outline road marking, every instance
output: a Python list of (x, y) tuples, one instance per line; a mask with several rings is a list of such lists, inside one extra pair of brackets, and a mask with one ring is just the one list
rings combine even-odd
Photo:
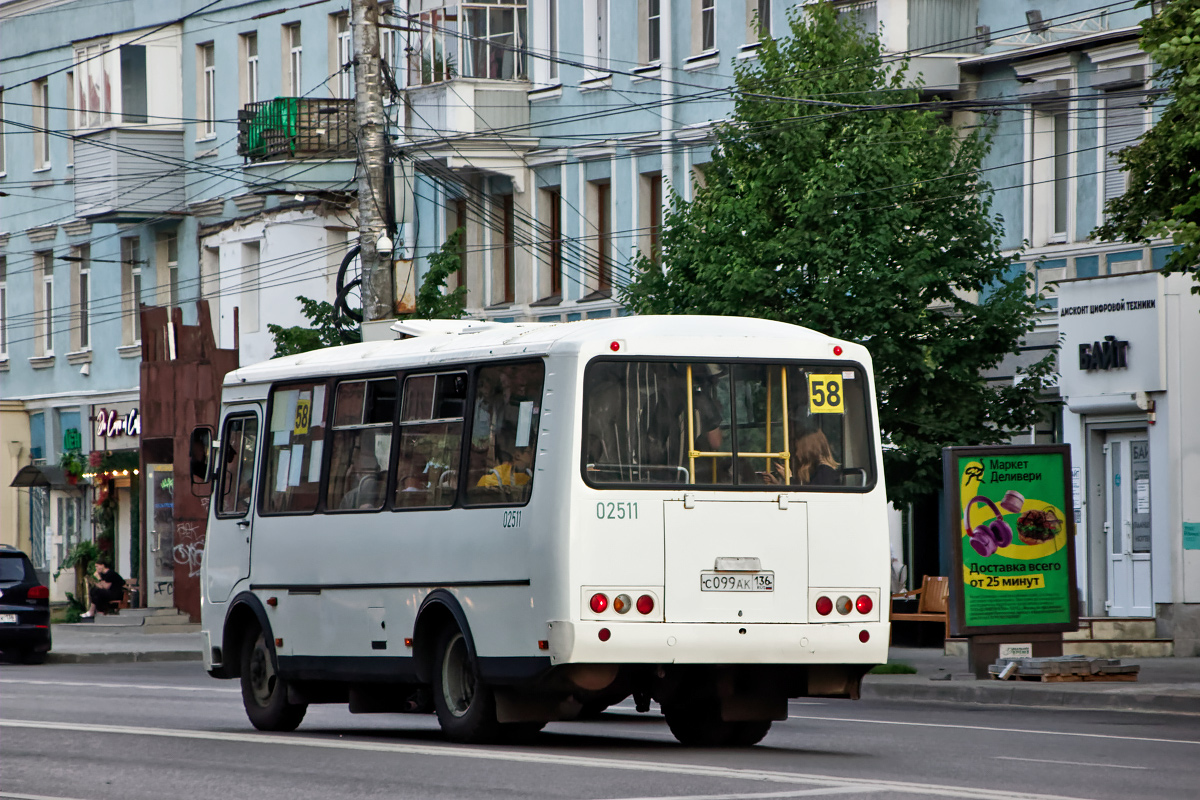
[(938, 723), (828, 717), (796, 715), (789, 715), (789, 719), (799, 719), (820, 721), (937, 728), (980, 731), (1004, 733), (1033, 734), (1052, 736), (1062, 736), (1151, 743), (1164, 743), (1198, 745), (1200, 740), (1185, 740), (1150, 737), (1126, 736), (1106, 734), (994, 727)]
[(35, 795), (16, 794), (0, 792), (0, 798), (7, 800), (73, 800), (70, 798)]
[(240, 694), (240, 689), (231, 689), (214, 686), (198, 686), (194, 687), (182, 686), (139, 684), (72, 681), (58, 681), (23, 679), (12, 679), (0, 678), (0, 684), (52, 685), (57, 686), (96, 687), (102, 688), (155, 690), (172, 691), (211, 692)]
[(616, 800), (759, 800), (763, 798), (789, 798), (882, 791), (882, 787), (871, 787), (863, 785), (853, 785), (849, 786), (831, 787), (767, 793), (748, 793), (713, 795), (697, 795), (662, 797), (651, 796), (635, 798), (620, 798)]
[(1146, 770), (1150, 768), (1144, 766), (1122, 765), (1093, 762), (1082, 762), (1028, 758), (1001, 756), (992, 758), (1004, 760), (1031, 762), (1064, 765), (1126, 769), (1139, 770)]
[(859, 792), (884, 790), (930, 796), (964, 798), (968, 800), (1078, 800), (1066, 796), (891, 780), (854, 778), (829, 775), (768, 771), (706, 765), (581, 756), (446, 745), (402, 744), (391, 742), (317, 738), (312, 736), (228, 732), (11, 719), (0, 718), (0, 727), (77, 732), (91, 736), (113, 734), (220, 742), (428, 756), (435, 757), (602, 769), (742, 780), (773, 784), (814, 784), (822, 788), (851, 788)]

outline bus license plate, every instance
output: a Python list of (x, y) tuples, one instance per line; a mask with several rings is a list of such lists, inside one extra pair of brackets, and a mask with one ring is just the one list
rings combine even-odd
[(700, 577), (701, 591), (726, 592), (772, 592), (774, 587), (774, 572), (767, 571), (751, 574), (734, 574), (711, 572), (702, 572)]
[(8, 623), (9, 624), (17, 624), (17, 614), (0, 614), (0, 624)]

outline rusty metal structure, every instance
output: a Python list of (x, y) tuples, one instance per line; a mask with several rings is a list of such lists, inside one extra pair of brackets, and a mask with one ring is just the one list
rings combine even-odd
[[(200, 607), (199, 560), (204, 547), (209, 501), (205, 492), (192, 492), (188, 455), (191, 432), (197, 425), (217, 426), (223, 377), (239, 365), (235, 316), (234, 349), (217, 348), (207, 301), (197, 301), (198, 325), (190, 326), (183, 324), (183, 310), (178, 307), (142, 307), (142, 358), (140, 378), (142, 413), (141, 466), (143, 476), (149, 463), (173, 464), (174, 483), (173, 534), (170, 551), (174, 564), (173, 597), (175, 607), (199, 621)], [(149, 590), (147, 571), (153, 567), (143, 558), (140, 581)], [(149, 541), (148, 526), (154, 523), (144, 515), (141, 524), (142, 542)]]

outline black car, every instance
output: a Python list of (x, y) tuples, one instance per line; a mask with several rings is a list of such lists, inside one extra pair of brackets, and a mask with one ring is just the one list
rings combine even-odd
[(25, 553), (9, 545), (0, 545), (0, 649), (9, 659), (16, 658), (29, 663), (42, 663), (51, 647), (49, 588), (39, 582), (32, 563)]

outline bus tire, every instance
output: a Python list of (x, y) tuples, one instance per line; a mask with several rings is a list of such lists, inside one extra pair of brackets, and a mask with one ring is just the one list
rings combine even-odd
[(761, 721), (746, 721), (731, 723), (733, 729), (729, 741), (730, 746), (743, 747), (752, 746), (762, 741), (770, 730), (773, 721), (767, 720)]
[(481, 679), (476, 662), (469, 650), (466, 638), (456, 627), (447, 626), (440, 631), (434, 651), (433, 678), (433, 701), (439, 724), (447, 738), (454, 742), (477, 743), (496, 741), (502, 732), (496, 717), (495, 698), (491, 689)]
[(664, 705), (663, 712), (670, 730), (677, 740), (683, 745), (693, 747), (718, 747), (731, 743), (736, 723), (727, 722), (721, 719), (718, 703), (714, 700), (707, 701), (697, 698), (687, 698)]
[(266, 731), (284, 732), (296, 730), (307, 712), (307, 704), (289, 703), (287, 697), (287, 683), (276, 673), (274, 652), (266, 633), (255, 624), (247, 632), (241, 652), (241, 674), (240, 679), (243, 702), (247, 716), (256, 729)]

